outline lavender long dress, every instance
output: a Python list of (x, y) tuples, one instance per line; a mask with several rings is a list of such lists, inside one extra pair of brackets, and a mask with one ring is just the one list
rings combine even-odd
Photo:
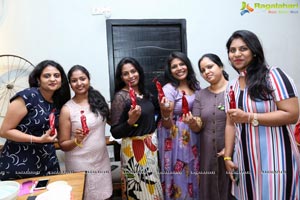
[[(174, 120), (174, 126), (170, 129), (166, 129), (160, 123), (157, 130), (159, 143), (159, 158), (161, 170), (161, 180), (165, 199), (199, 199), (199, 157), (198, 150), (199, 152), (198, 140), (199, 136), (191, 131), (187, 125), (181, 121), (182, 111), (182, 93), (170, 84), (166, 84), (163, 88), (165, 94), (168, 99), (169, 100), (175, 103), (173, 120)], [(190, 96), (186, 95), (189, 104), (189, 108), (191, 111), (195, 96), (194, 94)]]

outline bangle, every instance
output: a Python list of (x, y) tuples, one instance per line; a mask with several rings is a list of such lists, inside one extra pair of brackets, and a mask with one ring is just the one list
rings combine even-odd
[(135, 123), (131, 125), (129, 122), (129, 118), (127, 121), (127, 124), (132, 127), (138, 127), (140, 125), (136, 123)]
[(80, 147), (84, 147), (83, 146), (80, 142), (79, 144), (76, 137), (74, 140), (74, 144), (75, 142), (76, 146)]
[(226, 156), (225, 158), (224, 156), (224, 161), (228, 160), (232, 160), (232, 158), (228, 156)]
[(248, 123), (250, 123), (251, 119), (251, 115), (252, 114), (248, 113)]
[(195, 117), (196, 123), (199, 128), (201, 128), (203, 124), (201, 118), (199, 117)]
[(32, 139), (33, 139), (31, 134), (30, 137), (30, 142), (32, 145)]

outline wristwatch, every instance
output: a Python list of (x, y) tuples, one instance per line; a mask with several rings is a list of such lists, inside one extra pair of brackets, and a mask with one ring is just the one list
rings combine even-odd
[(257, 127), (259, 124), (259, 122), (257, 118), (257, 113), (254, 113), (253, 119), (251, 123), (253, 126)]

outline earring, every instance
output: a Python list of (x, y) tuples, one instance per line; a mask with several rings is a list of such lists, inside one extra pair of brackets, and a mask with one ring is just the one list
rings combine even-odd
[(253, 57), (256, 57), (256, 54), (254, 54)]

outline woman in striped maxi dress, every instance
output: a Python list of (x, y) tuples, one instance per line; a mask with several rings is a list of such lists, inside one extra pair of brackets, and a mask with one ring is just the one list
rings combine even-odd
[[(300, 194), (299, 176), (300, 160), (295, 141), (292, 124), (296, 123), (299, 115), (298, 95), (292, 79), (285, 73), (280, 68), (270, 67), (266, 64), (262, 47), (256, 35), (250, 31), (242, 30), (234, 32), (227, 42), (228, 57), (233, 67), (239, 73), (239, 77), (229, 83), (226, 93), (226, 103), (227, 119), (225, 133), (225, 157), (224, 157), (226, 168), (233, 182), (232, 192), (237, 199), (300, 199)], [(236, 104), (236, 109), (232, 108), (233, 104), (234, 99)], [(234, 92), (234, 98), (230, 93)]]

